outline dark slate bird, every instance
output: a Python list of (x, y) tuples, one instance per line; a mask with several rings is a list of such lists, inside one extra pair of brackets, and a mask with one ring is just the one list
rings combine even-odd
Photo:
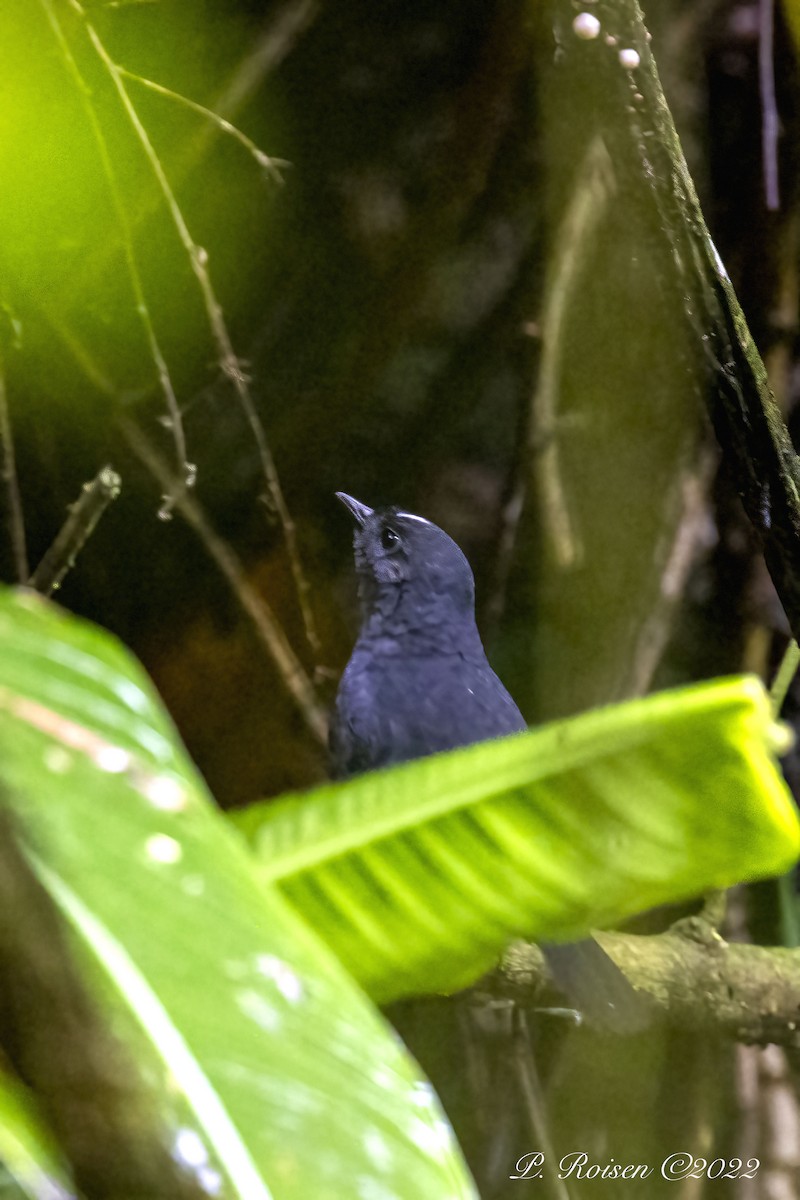
[[(473, 573), (462, 551), (443, 530), (420, 516), (392, 507), (372, 509), (342, 492), (336, 493), (355, 519), (354, 549), (361, 609), (361, 630), (340, 684), (332, 716), (330, 744), (333, 774), (342, 778), (526, 729), (521, 713), (488, 662), (475, 622)], [(596, 1026), (633, 1033), (648, 1024), (649, 1015), (625, 977), (594, 939), (568, 945), (542, 946), (552, 976), (574, 1005)]]
[(343, 493), (336, 493), (358, 522), (354, 542), (362, 616), (361, 631), (338, 690), (331, 728), (331, 747), (334, 775), (342, 777), (524, 730), (526, 725), (519, 710), (489, 664), (475, 623), (473, 573), (462, 551), (444, 531), (422, 517), (393, 508), (373, 510)]

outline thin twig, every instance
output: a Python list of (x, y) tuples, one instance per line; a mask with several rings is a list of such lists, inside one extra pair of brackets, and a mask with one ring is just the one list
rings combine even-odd
[(725, 889), (718, 889), (706, 894), (701, 912), (697, 915), (709, 931), (719, 932), (724, 924), (727, 912), (728, 894)]
[(557, 563), (562, 568), (574, 566), (580, 561), (583, 552), (579, 536), (573, 527), (562, 479), (556, 423), (560, 388), (560, 375), (565, 343), (565, 328), (570, 304), (585, 258), (585, 246), (592, 240), (614, 185), (610, 157), (602, 140), (598, 136), (590, 144), (575, 183), (574, 192), (556, 241), (542, 320), (542, 356), (533, 404), (534, 421), (531, 426), (531, 459), (540, 494), (544, 527), (550, 538)]
[(774, 716), (778, 716), (781, 710), (790, 686), (800, 665), (800, 647), (793, 638), (788, 644), (774, 680), (770, 689), (770, 697)]
[(173, 436), (178, 467), (183, 479), (182, 487), (190, 486), (194, 476), (194, 466), (187, 461), (187, 449), (181, 414), (168, 367), (158, 340), (147, 303), (135, 251), (130, 220), (114, 167), (112, 156), (101, 124), (91, 101), (89, 89), (82, 75), (54, 9), (51, 0), (40, 0), (60, 48), (68, 69), (74, 80), (95, 139), (120, 232), (124, 255), (134, 297), (136, 310), (142, 325), (149, 351), (155, 366), (160, 388), (165, 400), (169, 425)]
[(58, 588), (110, 503), (119, 495), (121, 488), (121, 479), (109, 465), (103, 467), (92, 481), (84, 485), (78, 500), (71, 506), (68, 517), (55, 539), (28, 581), (28, 585), (45, 595), (49, 595)]
[(671, 487), (665, 498), (665, 512), (672, 520), (667, 522), (667, 530), (654, 548), (654, 553), (661, 561), (657, 590), (647, 616), (640, 627), (631, 657), (628, 675), (622, 695), (646, 695), (667, 643), (690, 570), (696, 559), (706, 534), (707, 493), (712, 473), (716, 468), (715, 456), (706, 452), (691, 468), (687, 468)]
[(488, 632), (496, 627), (502, 614), (515, 545), (531, 481), (537, 485), (543, 527), (558, 565), (563, 569), (577, 565), (583, 553), (579, 535), (574, 529), (562, 477), (557, 430), (561, 363), (564, 351), (564, 325), (586, 242), (594, 235), (613, 183), (608, 153), (600, 138), (592, 140), (578, 174), (570, 204), (559, 231), (550, 266), (541, 325), (531, 330), (531, 335), (541, 337), (541, 357), (534, 394), (520, 420), (519, 444), (506, 497), (500, 515), (492, 594), (486, 606), (485, 623)]
[(261, 167), (281, 181), (280, 169), (290, 166), (287, 160), (272, 158), (262, 150), (245, 134), (229, 121), (203, 105), (154, 81), (130, 71), (119, 64), (118, 69), (122, 76), (174, 102), (186, 107), (207, 119), (222, 132), (231, 136), (247, 150)]
[[(293, 48), (297, 40), (311, 24), (319, 9), (319, 0), (297, 0), (268, 17), (262, 30), (256, 33), (252, 47), (211, 102), (209, 110), (230, 121), (252, 99), (265, 76), (283, 61)], [(173, 188), (178, 186), (202, 160), (219, 131), (215, 123), (203, 122), (185, 146), (177, 149), (171, 171)], [(129, 215), (134, 230), (148, 220), (161, 202), (156, 191), (138, 197), (135, 211)], [(93, 278), (102, 273), (111, 248), (106, 242), (94, 248), (84, 270)]]
[(17, 474), (12, 430), (9, 412), (4, 369), (0, 360), (0, 449), (3, 457), (2, 474), (6, 487), (8, 507), (8, 526), (17, 580), (24, 583), (29, 573), (23, 512)]
[(321, 645), (317, 632), (310, 599), (310, 589), (301, 564), (296, 528), (285, 501), (274, 461), (248, 385), (248, 381), (233, 347), (221, 307), (207, 269), (208, 257), (206, 250), (194, 241), (157, 153), (129, 95), (121, 70), (108, 53), (79, 0), (70, 0), (72, 7), (83, 17), (91, 43), (113, 82), (121, 102), (150, 165), (200, 288), (210, 328), (216, 345), (222, 371), (232, 384), (254, 438), (270, 502), (278, 516), (284, 535), (291, 570), (308, 643), (316, 662), (321, 658)]
[(796, 1194), (797, 1171), (800, 1160), (800, 1124), (795, 1073), (790, 1065), (790, 1056), (779, 1046), (767, 1046), (762, 1049), (758, 1059), (762, 1126), (762, 1165), (759, 1171), (761, 1186), (760, 1195), (771, 1197), (791, 1197)]
[[(175, 508), (197, 534), (229, 584), (242, 609), (252, 622), (256, 634), (265, 647), (287, 690), (295, 702), (313, 736), (324, 746), (327, 742), (327, 715), (306, 672), (295, 654), (270, 606), (249, 580), (241, 562), (231, 547), (213, 529), (200, 503), (183, 489), (174, 490)], [(175, 482), (166, 465), (137, 425), (128, 419), (120, 418), (120, 426), (124, 436), (133, 451), (165, 491), (173, 490)]]
[[(758, 1047), (738, 1045), (736, 1049), (735, 1066), (735, 1090), (737, 1101), (737, 1152), (745, 1161), (760, 1155), (761, 1143), (761, 1100), (758, 1065), (762, 1051)], [(737, 1180), (734, 1193), (735, 1200), (758, 1200), (761, 1195), (761, 1186), (755, 1178)]]
[[(263, 29), (256, 37), (251, 51), (236, 68), (227, 84), (214, 100), (213, 109), (229, 119), (251, 100), (267, 75), (284, 61), (299, 39), (313, 23), (321, 8), (320, 0), (297, 0), (292, 4), (284, 6), (276, 16), (270, 13)], [(204, 149), (204, 139), (200, 138), (194, 148), (196, 155), (201, 156)], [(196, 161), (193, 156), (186, 166)]]
[(571, 1200), (571, 1191), (556, 1168), (558, 1160), (550, 1135), (543, 1091), (531, 1045), (531, 1036), (526, 1015), (523, 1009), (516, 1005), (513, 1010), (514, 1032), (514, 1064), (518, 1082), (528, 1114), (532, 1133), (544, 1158), (543, 1166), (546, 1178), (557, 1200)]
[(778, 924), (782, 945), (788, 948), (800, 949), (800, 913), (798, 913), (796, 871), (792, 870), (777, 880)]
[(762, 158), (764, 174), (765, 203), (768, 211), (778, 211), (780, 204), (778, 157), (779, 121), (775, 88), (774, 57), (774, 0), (759, 0), (759, 45), (758, 49), (759, 85), (762, 115)]

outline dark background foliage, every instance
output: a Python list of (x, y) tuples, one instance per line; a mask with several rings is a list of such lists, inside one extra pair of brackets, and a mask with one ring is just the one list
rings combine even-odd
[[(623, 161), (608, 165), (561, 325), (555, 408), (536, 391), (547, 273), (563, 268), (564, 221), (591, 139), (603, 125), (606, 81), (564, 52), (572, 10), (514, 4), (286, 6), (171, 3), (91, 10), (102, 36), (124, 66), (230, 114), (268, 153), (290, 161), (281, 186), (263, 176), (243, 150), (193, 113), (149, 92), (134, 95), (197, 243), (203, 246), (296, 520), (323, 636), (322, 666), (341, 668), (354, 627), (347, 526), (330, 497), (341, 486), (371, 502), (400, 502), (446, 525), (474, 562), (486, 633), (527, 716), (536, 720), (640, 689), (657, 660), (664, 630), (648, 630), (679, 520), (688, 520), (703, 435), (697, 389), (686, 385), (697, 350), (656, 279), (663, 269), (656, 231), (626, 191)], [(225, 804), (309, 781), (324, 769), (201, 544), (179, 519), (158, 524), (159, 491), (118, 438), (114, 418), (131, 412), (166, 455), (171, 449), (153, 366), (134, 309), (116, 222), (80, 97), (59, 62), (46, 21), (24, 20), (13, 3), (4, 18), (41, 60), (47, 136), (13, 140), (3, 169), (19, 193), (4, 234), (5, 303), (23, 338), (5, 361), (32, 561), (43, 552), (80, 485), (108, 455), (123, 476), (124, 492), (63, 592), (63, 601), (121, 633), (153, 671), (193, 752)], [(102, 118), (125, 151), (117, 163), (152, 316), (175, 382), (201, 499), (219, 532), (233, 542), (309, 666), (278, 528), (268, 517), (252, 434), (219, 364), (185, 252), (76, 19), (70, 34)], [(764, 351), (788, 334), (774, 323), (790, 206), (777, 217), (764, 213), (753, 5), (666, 6), (652, 14), (658, 56), (717, 238)], [(783, 35), (778, 40), (785, 157), (791, 160), (792, 54)], [(670, 673), (682, 678), (737, 666), (737, 655), (710, 663), (704, 637)], [(565, 544), (545, 481), (554, 450), (569, 533)], [(40, 155), (62, 185), (57, 207), (36, 188)], [(722, 612), (708, 624), (715, 640), (730, 645)], [(516, 539), (507, 555), (500, 534)]]

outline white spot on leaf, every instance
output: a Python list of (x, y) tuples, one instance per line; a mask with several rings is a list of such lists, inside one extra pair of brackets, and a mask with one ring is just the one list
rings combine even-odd
[(273, 981), (285, 999), (291, 1003), (299, 1003), (304, 997), (304, 988), (301, 980), (292, 968), (282, 960), (272, 955), (259, 955), (257, 959), (257, 968), (260, 974)]
[(142, 787), (143, 793), (153, 806), (163, 811), (175, 812), (183, 810), (186, 806), (187, 800), (185, 789), (175, 780), (165, 775), (160, 776), (149, 776)]
[(432, 1108), (436, 1106), (437, 1098), (432, 1086), (428, 1083), (423, 1081), (416, 1081), (414, 1085), (414, 1100), (417, 1106), (425, 1108)]
[(211, 1195), (220, 1195), (222, 1188), (222, 1179), (219, 1173), (211, 1167), (207, 1165), (200, 1168), (197, 1173), (197, 1179), (202, 1189), (207, 1193)]
[(365, 1151), (374, 1167), (384, 1173), (388, 1173), (393, 1165), (393, 1155), (390, 1147), (382, 1133), (376, 1129), (370, 1129), (365, 1133), (363, 1141)]
[(450, 1151), (453, 1147), (453, 1136), (448, 1124), (443, 1119), (435, 1119), (429, 1124), (421, 1120), (415, 1121), (412, 1136), (417, 1147), (430, 1154), (438, 1156), (444, 1151)]
[(256, 991), (247, 989), (237, 993), (236, 1001), (241, 1011), (268, 1032), (277, 1032), (281, 1025), (281, 1013), (268, 1000)]
[(174, 1155), (176, 1159), (186, 1166), (193, 1168), (200, 1167), (208, 1161), (208, 1153), (202, 1140), (195, 1130), (187, 1128), (181, 1128), (177, 1133), (174, 1146)]
[(171, 836), (164, 834), (153, 834), (147, 840), (145, 846), (147, 856), (154, 861), (165, 864), (173, 864), (179, 862), (184, 852), (179, 842)]
[(99, 769), (109, 773), (116, 774), (126, 771), (131, 764), (131, 756), (125, 749), (108, 744), (103, 744), (97, 748), (92, 757)]

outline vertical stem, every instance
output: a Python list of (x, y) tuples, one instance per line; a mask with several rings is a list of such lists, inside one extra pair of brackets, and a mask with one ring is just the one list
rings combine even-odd
[(774, 57), (774, 0), (759, 0), (759, 85), (762, 114), (762, 154), (766, 208), (770, 211), (778, 211), (780, 204), (778, 158), (779, 121), (775, 90)]
[(789, 688), (800, 663), (800, 648), (795, 640), (790, 640), (770, 689), (770, 694), (774, 716), (778, 716), (783, 706)]
[(157, 337), (147, 302), (135, 250), (130, 219), (105, 133), (90, 98), (90, 89), (84, 80), (53, 6), (51, 0), (40, 0), (69, 72), (75, 83), (96, 143), (118, 226), (136, 308), (165, 402), (169, 424), (173, 436), (178, 472), (182, 479), (179, 486), (190, 487), (194, 480), (194, 466), (187, 461), (187, 449), (181, 414), (168, 366)]
[(5, 482), (8, 508), (8, 524), (16, 577), (21, 584), (27, 580), (29, 571), (23, 513), (19, 489), (12, 432), (3, 366), (0, 359), (0, 451), (2, 455), (2, 476)]
[(514, 1005), (514, 1063), (518, 1082), (527, 1111), (531, 1130), (537, 1144), (544, 1154), (544, 1175), (556, 1200), (571, 1200), (571, 1191), (558, 1172), (556, 1150), (551, 1138), (544, 1097), (533, 1054), (530, 1033), (525, 1012), (520, 1006)]

